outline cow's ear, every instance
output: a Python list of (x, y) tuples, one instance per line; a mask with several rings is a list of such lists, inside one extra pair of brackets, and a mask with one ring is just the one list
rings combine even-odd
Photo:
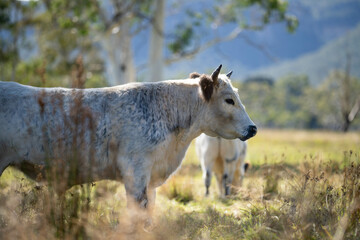
[(190, 78), (192, 79), (200, 77), (200, 74), (196, 72), (194, 72), (190, 74), (189, 77)]
[(200, 80), (199, 82), (203, 96), (206, 101), (209, 101), (213, 93), (214, 89), (214, 81), (207, 75), (203, 74), (200, 76)]

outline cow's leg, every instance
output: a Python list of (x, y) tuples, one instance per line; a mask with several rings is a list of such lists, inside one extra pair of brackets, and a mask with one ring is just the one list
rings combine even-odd
[(242, 186), (244, 177), (247, 170), (249, 166), (249, 164), (247, 163), (245, 163), (245, 161), (247, 150), (247, 144), (248, 143), (244, 142), (242, 147), (243, 147), (239, 158), (240, 164), (240, 181), (239, 186)]
[(142, 210), (147, 209), (149, 201), (148, 198), (148, 183), (147, 178), (145, 174), (141, 175), (137, 174), (135, 175), (124, 178), (124, 183), (126, 192), (127, 200), (127, 204), (129, 208), (137, 208), (138, 210)]
[(225, 191), (225, 196), (229, 195), (230, 193), (231, 187), (232, 181), (233, 183), (234, 176), (236, 169), (236, 161), (231, 161), (233, 162), (226, 162), (225, 165), (223, 177), (223, 184)]
[(147, 215), (147, 219), (145, 220), (144, 229), (147, 231), (151, 231), (154, 227), (152, 216), (153, 216), (153, 212), (155, 207), (156, 189), (154, 188), (149, 188), (148, 191), (148, 198)]
[(242, 164), (240, 170), (240, 181), (239, 186), (242, 186), (245, 174), (245, 172), (247, 168), (248, 165), (244, 164)]
[(211, 184), (211, 182), (212, 174), (210, 170), (206, 170), (205, 173), (204, 184), (205, 182), (206, 191), (205, 195), (208, 196), (209, 194), (209, 188)]
[(132, 165), (127, 168), (127, 172), (123, 179), (126, 191), (127, 201), (128, 208), (131, 215), (131, 221), (134, 226), (136, 226), (139, 224), (145, 224), (149, 216), (149, 210), (151, 204), (153, 193), (152, 189), (148, 189), (151, 171), (143, 163), (149, 163), (146, 158), (142, 161), (132, 160)]
[(203, 177), (206, 189), (205, 195), (208, 196), (209, 194), (209, 190), (211, 183), (212, 174), (212, 170), (214, 165), (215, 159), (214, 159), (211, 157), (203, 157), (201, 160), (201, 164), (203, 172)]
[(212, 174), (212, 167), (208, 167), (204, 172), (203, 177), (206, 189), (205, 195), (208, 196), (209, 194), (209, 189), (211, 184)]
[(150, 214), (152, 214), (154, 210), (155, 205), (156, 193), (156, 189), (154, 188), (149, 188), (148, 191), (148, 206), (147, 208)]
[(215, 175), (217, 182), (219, 190), (220, 196), (223, 197), (224, 195), (223, 180), (223, 175), (219, 173), (215, 173)]
[(1, 176), (5, 169), (10, 165), (10, 161), (4, 159), (0, 159), (0, 176)]
[(127, 201), (127, 205), (129, 217), (127, 224), (131, 224), (129, 226), (125, 226), (126, 231), (130, 233), (135, 231), (146, 221), (147, 217), (148, 198), (147, 191), (147, 186), (145, 182), (143, 184), (135, 183), (138, 182), (135, 177), (131, 179), (127, 178), (124, 182), (126, 193)]
[(140, 188), (136, 189), (133, 188), (128, 186), (129, 185), (125, 184), (126, 193), (127, 197), (128, 204), (127, 204), (129, 208), (137, 207), (140, 209), (146, 209), (148, 205), (147, 188), (146, 186), (141, 186)]
[[(13, 164), (13, 156), (7, 155), (9, 156), (5, 156), (5, 153), (3, 157), (1, 154), (1, 152), (0, 153), (0, 176), (1, 176), (3, 172), (6, 168), (12, 164)], [(0, 150), (1, 151), (1, 148)]]

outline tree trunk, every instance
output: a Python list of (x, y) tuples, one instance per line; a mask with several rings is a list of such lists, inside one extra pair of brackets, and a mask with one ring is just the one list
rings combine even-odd
[(360, 95), (359, 95), (350, 113), (348, 118), (350, 122), (353, 121), (356, 116), (360, 110)]
[(165, 0), (156, 0), (156, 9), (154, 13), (154, 19), (152, 27), (150, 45), (149, 56), (149, 60), (148, 64), (149, 68), (148, 81), (153, 82), (163, 80), (163, 46), (164, 38), (163, 34), (164, 30), (164, 20), (165, 4)]
[(351, 60), (351, 56), (348, 52), (346, 55), (346, 65), (345, 74), (343, 79), (341, 79), (342, 94), (341, 98), (342, 108), (343, 122), (343, 126), (342, 128), (343, 132), (347, 132), (351, 123), (349, 120), (349, 115), (351, 111), (350, 94), (350, 87), (351, 89), (350, 82), (350, 72)]
[(136, 76), (133, 57), (131, 40), (130, 31), (130, 26), (125, 20), (122, 24), (117, 27), (114, 27), (112, 31), (103, 37), (102, 44), (106, 52), (107, 56), (105, 59), (106, 68), (106, 72), (108, 76), (108, 81), (109, 85), (118, 85), (136, 81)]
[(344, 119), (343, 127), (342, 128), (343, 132), (347, 132), (349, 128), (351, 123), (348, 119)]
[(19, 11), (15, 3), (13, 7), (14, 7), (14, 20), (15, 24), (13, 36), (12, 49), (12, 54), (11, 71), (11, 81), (16, 81), (16, 70), (18, 62), (18, 57), (19, 59), (18, 52), (18, 40), (19, 36), (18, 25), (18, 21), (20, 20), (19, 15)]

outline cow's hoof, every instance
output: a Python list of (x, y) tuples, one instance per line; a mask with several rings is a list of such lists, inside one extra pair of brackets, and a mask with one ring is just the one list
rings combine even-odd
[(208, 197), (209, 195), (209, 190), (207, 189), (206, 188), (205, 197)]

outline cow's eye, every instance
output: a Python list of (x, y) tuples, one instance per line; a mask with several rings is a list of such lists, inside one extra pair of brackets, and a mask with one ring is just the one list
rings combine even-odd
[(233, 105), (234, 105), (234, 101), (231, 99), (226, 99), (226, 101), (225, 99), (226, 103)]

